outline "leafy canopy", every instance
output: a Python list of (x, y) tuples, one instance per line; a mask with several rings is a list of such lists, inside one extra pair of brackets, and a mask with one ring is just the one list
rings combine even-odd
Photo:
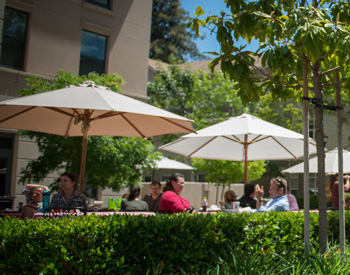
[[(141, 178), (141, 170), (150, 168), (159, 154), (153, 152), (154, 147), (151, 141), (145, 139), (129, 137), (93, 136), (89, 136), (88, 139), (85, 176), (87, 184), (94, 187), (111, 188), (117, 192), (121, 187), (131, 185), (137, 183)], [(49, 134), (27, 131), (21, 131), (21, 136), (33, 139), (37, 146), (40, 154), (38, 158), (30, 161), (21, 172), (21, 177), (18, 183), (40, 182), (49, 174), (55, 171), (69, 171), (79, 175), (82, 145), (82, 137), (65, 137)], [(121, 77), (115, 74), (102, 74), (90, 73), (89, 76), (77, 76), (70, 72), (65, 72), (60, 70), (54, 78), (50, 81), (44, 80), (37, 76), (33, 76), (27, 79), (27, 89), (18, 90), (19, 95), (27, 95), (49, 91), (66, 87), (71, 84), (78, 84), (91, 79), (96, 85), (107, 86), (116, 93), (121, 91), (120, 84), (124, 83)], [(55, 189), (56, 183), (53, 183), (51, 187)]]
[(189, 19), (188, 14), (184, 9), (180, 7), (180, 0), (174, 0), (170, 1), (166, 0), (153, 0), (152, 17), (151, 33), (150, 52), (149, 57), (156, 60), (160, 60), (164, 62), (171, 62), (171, 58), (173, 57), (183, 62), (189, 58), (193, 60), (201, 60), (205, 58), (205, 56), (199, 52), (195, 43), (193, 40), (196, 36), (193, 31), (187, 29), (186, 24)]

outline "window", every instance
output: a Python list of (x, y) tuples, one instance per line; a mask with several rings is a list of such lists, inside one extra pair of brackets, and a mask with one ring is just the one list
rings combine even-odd
[(105, 8), (110, 9), (110, 0), (84, 0), (88, 3), (89, 3)]
[(90, 72), (105, 73), (106, 54), (107, 38), (108, 37), (97, 34), (83, 30), (82, 33), (81, 50), (79, 75), (88, 75)]
[(4, 15), (4, 21), (2, 39), (1, 56), (0, 65), (20, 70), (24, 70), (24, 62), (26, 43), (28, 20), (28, 13), (18, 10), (12, 8), (6, 7)]
[(10, 134), (0, 133), (0, 196), (10, 196), (11, 178), (12, 158), (13, 152), (14, 134)]

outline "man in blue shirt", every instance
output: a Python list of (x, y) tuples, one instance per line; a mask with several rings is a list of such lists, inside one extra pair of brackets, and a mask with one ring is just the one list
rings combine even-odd
[(256, 185), (255, 190), (255, 195), (257, 199), (256, 206), (257, 212), (274, 211), (289, 211), (289, 202), (286, 194), (287, 184), (287, 182), (282, 178), (279, 177), (271, 179), (270, 184), (269, 192), (270, 196), (271, 199), (265, 204), (267, 205), (263, 205), (262, 194), (263, 196), (263, 186), (259, 188), (259, 185)]

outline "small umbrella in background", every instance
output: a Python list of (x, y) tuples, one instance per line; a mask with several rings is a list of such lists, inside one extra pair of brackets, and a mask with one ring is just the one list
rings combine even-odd
[[(272, 160), (295, 159), (303, 156), (303, 142), (304, 136), (298, 133), (265, 121), (249, 114), (242, 114), (241, 116), (229, 118), (228, 120), (211, 126), (190, 134), (186, 135), (175, 141), (159, 147), (159, 149), (172, 152), (192, 158), (240, 161), (244, 162), (245, 166), (244, 173), (244, 184), (247, 184), (248, 161), (261, 160)], [(309, 141), (309, 148), (310, 154), (316, 153), (316, 144), (311, 138)]]
[[(337, 174), (339, 170), (338, 167), (338, 148), (334, 148), (334, 149), (327, 152), (326, 151), (325, 158), (325, 173), (331, 175)], [(345, 150), (343, 150), (343, 173), (350, 173), (350, 152)], [(304, 162), (303, 162), (282, 171), (282, 173), (304, 173)], [(317, 173), (318, 171), (318, 159), (319, 158), (315, 157), (309, 160), (309, 173)]]
[[(174, 171), (175, 170), (196, 170), (196, 168), (178, 161), (167, 158), (163, 156), (162, 156), (160, 160), (156, 161), (156, 163), (155, 168), (157, 169), (167, 169), (172, 170), (173, 173)], [(154, 170), (153, 168), (152, 174), (152, 178), (154, 181), (155, 175), (155, 169)]]
[(86, 158), (87, 136), (115, 136), (146, 137), (174, 133), (184, 133), (195, 132), (192, 127), (192, 121), (180, 116), (126, 96), (116, 93), (105, 87), (95, 85), (93, 81), (88, 81), (83, 84), (71, 85), (65, 88), (33, 95), (21, 97), (0, 102), (0, 128), (5, 128), (27, 130), (53, 134), (67, 137), (74, 136), (83, 136), (83, 142), (80, 175), (80, 183), (79, 190), (83, 193), (84, 185), (85, 163)]

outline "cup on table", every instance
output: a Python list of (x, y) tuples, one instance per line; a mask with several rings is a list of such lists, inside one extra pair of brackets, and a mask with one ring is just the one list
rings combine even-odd
[(237, 212), (239, 210), (240, 202), (232, 202), (233, 206), (233, 208), (232, 208), (234, 212)]
[(94, 206), (94, 199), (88, 199), (88, 210), (91, 210), (89, 211), (93, 210)]

